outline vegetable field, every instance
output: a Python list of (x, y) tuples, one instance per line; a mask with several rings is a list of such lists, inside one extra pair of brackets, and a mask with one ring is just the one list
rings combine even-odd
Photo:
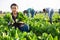
[[(0, 40), (60, 40), (60, 19), (59, 21), (60, 15), (58, 13), (54, 13), (52, 20), (53, 18), (53, 24), (50, 24), (49, 19), (47, 14), (46, 16), (42, 13), (36, 14), (34, 17), (34, 18), (29, 17), (29, 19), (26, 15), (25, 18), (23, 21), (28, 25), (29, 25), (30, 29), (30, 32), (22, 32), (17, 28), (15, 29), (14, 27), (6, 25), (9, 23), (7, 21), (11, 20), (7, 17), (9, 17), (9, 13), (5, 13), (8, 15), (4, 16), (3, 17), (0, 13), (1, 17), (0, 15)], [(23, 19), (21, 15), (20, 17)]]

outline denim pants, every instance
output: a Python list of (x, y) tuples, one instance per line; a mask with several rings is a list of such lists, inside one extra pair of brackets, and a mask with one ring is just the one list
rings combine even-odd
[(25, 23), (23, 27), (18, 27), (20, 31), (21, 29), (22, 33), (24, 31), (28, 32), (29, 30), (29, 25), (28, 27)]
[(52, 23), (52, 18), (54, 11), (52, 9), (48, 14), (50, 21), (51, 25)]

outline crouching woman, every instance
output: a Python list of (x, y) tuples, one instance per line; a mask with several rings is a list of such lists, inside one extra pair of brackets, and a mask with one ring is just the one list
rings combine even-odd
[(15, 27), (16, 28), (21, 29), (19, 30), (24, 31), (28, 32), (29, 30), (29, 26), (23, 22), (21, 21), (24, 20), (25, 20), (25, 18), (23, 14), (18, 12), (18, 5), (14, 3), (9, 7), (11, 7), (12, 13), (7, 17), (9, 17), (8, 21), (9, 19), (8, 24), (9, 25), (11, 25)]

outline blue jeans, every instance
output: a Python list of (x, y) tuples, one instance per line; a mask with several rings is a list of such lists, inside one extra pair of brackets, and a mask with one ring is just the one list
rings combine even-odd
[(34, 17), (34, 14), (36, 13), (32, 12), (31, 13), (31, 17)]
[(50, 19), (50, 23), (52, 24), (52, 18), (48, 18)]
[(52, 18), (54, 11), (52, 9), (48, 14), (50, 21), (51, 25), (52, 23)]
[(17, 27), (23, 32), (24, 31), (28, 32), (29, 30), (29, 25), (28, 27), (25, 23), (23, 27)]
[(29, 17), (29, 13), (27, 13), (28, 18)]

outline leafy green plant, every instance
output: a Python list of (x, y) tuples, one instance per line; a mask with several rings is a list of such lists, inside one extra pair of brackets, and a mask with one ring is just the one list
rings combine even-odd
[[(15, 27), (9, 26), (7, 25), (9, 20), (10, 21), (11, 21), (11, 17), (10, 13), (5, 13), (7, 14), (3, 17), (0, 17), (0, 40), (60, 40), (60, 23), (59, 22), (55, 23), (57, 22), (53, 22), (53, 24), (51, 24), (49, 23), (49, 19), (47, 15), (45, 18), (44, 14), (38, 14), (34, 16), (34, 18), (29, 17), (31, 18), (29, 18), (26, 16), (22, 14), (20, 14), (19, 19), (20, 19), (25, 22), (25, 23), (29, 25), (30, 29), (30, 32), (21, 32), (17, 27), (15, 30)], [(53, 17), (53, 21), (54, 21), (58, 20), (59, 16), (58, 14), (54, 14)], [(21, 13), (20, 11), (19, 13)], [(58, 16), (57, 17), (57, 15), (58, 15)]]

